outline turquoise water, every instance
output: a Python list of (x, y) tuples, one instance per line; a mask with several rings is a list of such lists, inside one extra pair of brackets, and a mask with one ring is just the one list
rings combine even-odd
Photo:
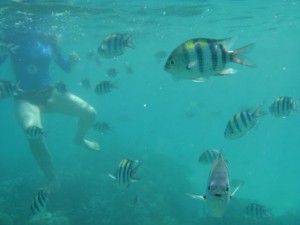
[[(61, 34), (60, 44), (66, 54), (75, 50), (80, 56), (81, 61), (70, 74), (65, 74), (53, 62), (51, 69), (53, 81), (65, 81), (69, 91), (81, 97), (94, 106), (98, 113), (97, 120), (106, 122), (113, 128), (109, 133), (99, 134), (92, 130), (88, 133), (88, 138), (100, 141), (101, 152), (91, 152), (75, 146), (72, 141), (76, 128), (76, 119), (54, 114), (43, 115), (43, 126), (48, 135), (46, 141), (61, 182), (61, 188), (50, 195), (47, 210), (54, 216), (66, 216), (70, 225), (119, 224), (168, 224), (299, 224), (300, 201), (298, 172), (300, 168), (299, 112), (283, 120), (267, 115), (259, 120), (258, 125), (245, 136), (237, 140), (226, 140), (223, 135), (226, 124), (233, 114), (248, 107), (254, 108), (260, 105), (267, 108), (277, 96), (300, 98), (299, 44), (300, 30), (300, 1), (152, 1), (75, 1), (44, 1), (40, 3), (19, 3), (8, 1), (0, 1), (1, 25), (18, 12), (44, 16), (48, 21), (40, 28)], [(15, 224), (28, 224), (31, 200), (40, 188), (46, 186), (47, 182), (31, 156), (26, 139), (15, 119), (13, 100), (9, 98), (1, 101), (0, 126), (1, 139), (0, 176), (0, 211), (12, 217)], [(166, 57), (158, 61), (154, 54), (162, 50), (168, 54), (177, 46), (187, 40), (196, 37), (218, 38), (238, 37), (232, 49), (238, 48), (250, 43), (255, 43), (255, 48), (247, 55), (256, 65), (255, 69), (235, 64), (229, 65), (238, 70), (238, 74), (222, 77), (212, 77), (207, 83), (197, 83), (190, 81), (175, 81), (163, 68)], [(197, 163), (199, 155), (207, 148), (223, 148), (224, 156), (228, 161), (231, 180), (242, 180), (244, 184), (233, 198), (224, 217), (220, 219), (211, 218), (207, 211), (206, 203), (189, 198), (184, 193), (204, 194), (210, 166)], [(91, 60), (85, 56), (87, 52), (97, 50), (102, 39), (112, 33), (128, 33), (133, 35), (134, 49), (126, 49), (125, 53), (116, 59), (98, 58), (97, 52)], [(142, 164), (137, 173), (141, 180), (128, 187), (121, 187), (106, 175), (113, 172), (122, 158), (139, 159)], [(108, 79), (105, 73), (110, 68), (114, 68), (120, 73), (113, 79), (119, 87), (101, 97), (77, 84), (84, 78), (88, 77), (93, 85), (102, 80)], [(273, 216), (265, 219), (245, 218), (242, 213), (246, 205), (252, 202), (258, 202), (272, 209)], [(15, 79), (8, 60), (0, 68), (0, 79)], [(137, 197), (140, 203), (133, 202)], [(132, 73), (127, 71), (130, 66)]]

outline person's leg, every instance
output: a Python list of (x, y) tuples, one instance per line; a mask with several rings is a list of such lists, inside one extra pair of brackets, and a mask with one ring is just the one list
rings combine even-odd
[(78, 117), (78, 127), (77, 131), (75, 135), (74, 141), (76, 144), (84, 146), (92, 150), (100, 150), (99, 144), (85, 139), (85, 136), (87, 132), (93, 125), (95, 121), (96, 117), (96, 112), (94, 108), (90, 105), (80, 98), (70, 93), (61, 93), (56, 90), (54, 90), (45, 108), (45, 112), (56, 112), (71, 116)]
[[(29, 146), (33, 156), (37, 163), (39, 167), (48, 179), (49, 179), (50, 183), (56, 183), (56, 176), (54, 168), (52, 164), (51, 158), (50, 156), (43, 137), (37, 139), (32, 139), (28, 138)], [(25, 133), (26, 128), (32, 126), (36, 126), (42, 129), (40, 114), (40, 110), (37, 106), (33, 105), (28, 102), (24, 100), (16, 100), (15, 103), (17, 117), (20, 124)]]

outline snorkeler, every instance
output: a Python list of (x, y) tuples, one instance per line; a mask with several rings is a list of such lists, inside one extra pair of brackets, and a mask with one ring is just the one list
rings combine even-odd
[(7, 43), (12, 43), (18, 47), (15, 52), (0, 58), (0, 64), (4, 62), (9, 56), (13, 67), (17, 85), (19, 91), (14, 98), (17, 118), (27, 137), (31, 151), (38, 165), (49, 180), (52, 185), (57, 183), (57, 178), (47, 147), (45, 143), (41, 120), (41, 113), (59, 113), (78, 118), (78, 129), (75, 136), (74, 143), (92, 150), (100, 150), (98, 143), (85, 139), (85, 135), (95, 122), (96, 116), (96, 112), (93, 107), (80, 98), (68, 92), (64, 93), (57, 90), (50, 77), (49, 71), (49, 67), (52, 60), (65, 72), (70, 72), (72, 67), (79, 61), (78, 55), (74, 52), (70, 54), (68, 59), (64, 56), (58, 44), (57, 36), (46, 33), (42, 33), (39, 29), (32, 29), (32, 26), (27, 26), (20, 31), (16, 27), (13, 31), (6, 32), (3, 40)]

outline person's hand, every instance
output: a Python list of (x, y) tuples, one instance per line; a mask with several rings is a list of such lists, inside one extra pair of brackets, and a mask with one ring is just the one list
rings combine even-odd
[(69, 55), (69, 61), (71, 65), (73, 65), (77, 64), (80, 60), (80, 58), (78, 54), (74, 51)]

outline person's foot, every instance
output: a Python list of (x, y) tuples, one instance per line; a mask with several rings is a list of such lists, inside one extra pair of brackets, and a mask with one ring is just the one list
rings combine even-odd
[(76, 140), (75, 141), (76, 144), (83, 146), (90, 150), (97, 151), (101, 150), (100, 149), (100, 147), (98, 143), (96, 142), (91, 141), (84, 139), (82, 141)]

